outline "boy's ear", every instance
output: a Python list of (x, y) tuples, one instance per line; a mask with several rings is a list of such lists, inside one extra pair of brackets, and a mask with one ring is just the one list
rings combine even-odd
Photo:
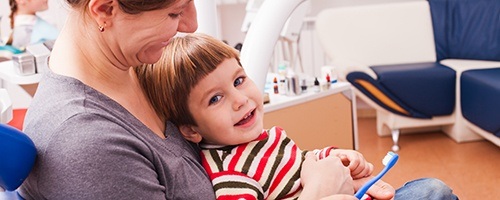
[(187, 125), (182, 125), (178, 127), (181, 133), (185, 139), (194, 143), (198, 143), (201, 142), (202, 138), (202, 137), (194, 128), (194, 127)]
[(90, 0), (88, 6), (90, 13), (91, 16), (95, 19), (99, 26), (105, 26), (103, 25), (110, 26), (111, 24), (111, 18), (115, 13), (118, 5), (117, 1), (113, 0)]

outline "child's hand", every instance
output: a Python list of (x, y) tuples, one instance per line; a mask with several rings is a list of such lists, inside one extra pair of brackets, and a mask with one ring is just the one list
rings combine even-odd
[(372, 174), (373, 170), (373, 165), (365, 160), (365, 159), (362, 154), (358, 152), (353, 150), (339, 149), (335, 149), (330, 152), (330, 155), (336, 156), (340, 158), (343, 164), (349, 168), (351, 172), (351, 175), (353, 179), (357, 179), (369, 176)]
[[(395, 194), (395, 190), (392, 186), (385, 182), (381, 180), (379, 180), (371, 187), (368, 190), (366, 194), (370, 196), (372, 200), (373, 199), (382, 200), (388, 199), (386, 200), (393, 199)], [(354, 186), (356, 191), (362, 187), (365, 183), (371, 180), (375, 176), (371, 176), (363, 178), (352, 181), (354, 182)]]

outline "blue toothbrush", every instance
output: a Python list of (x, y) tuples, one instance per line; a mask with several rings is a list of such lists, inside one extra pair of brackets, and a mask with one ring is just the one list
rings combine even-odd
[(383, 170), (375, 177), (366, 183), (356, 192), (355, 196), (357, 199), (361, 199), (363, 196), (372, 185), (379, 180), (395, 165), (399, 157), (398, 154), (395, 153), (391, 151), (390, 150), (384, 158), (383, 158), (382, 162), (385, 166)]

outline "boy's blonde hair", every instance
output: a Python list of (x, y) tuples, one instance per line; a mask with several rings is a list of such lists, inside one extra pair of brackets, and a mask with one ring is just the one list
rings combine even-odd
[(157, 63), (150, 65), (144, 65), (136, 68), (136, 72), (141, 85), (146, 93), (158, 115), (163, 118), (171, 121), (177, 125), (197, 125), (193, 117), (196, 111), (190, 112), (188, 106), (189, 95), (191, 91), (198, 83), (203, 78), (216, 69), (216, 67), (226, 59), (235, 58), (240, 66), (239, 52), (223, 42), (208, 35), (199, 33), (194, 33), (179, 37), (173, 38), (170, 44), (166, 46), (162, 56)]

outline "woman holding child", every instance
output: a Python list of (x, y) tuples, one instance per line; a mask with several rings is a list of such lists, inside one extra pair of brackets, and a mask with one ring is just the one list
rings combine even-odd
[[(42, 79), (26, 116), (24, 130), (37, 146), (38, 156), (32, 172), (18, 191), (24, 199), (214, 199), (215, 195), (208, 176), (202, 167), (198, 146), (184, 139), (176, 126), (156, 113), (138, 81), (134, 68), (143, 64), (153, 64), (159, 60), (164, 48), (178, 32), (194, 32), (197, 28), (195, 4), (191, 0), (66, 0), (71, 10), (52, 51), (49, 63), (50, 70)], [(332, 156), (319, 160), (308, 154), (301, 171), (303, 191), (300, 199), (319, 199), (325, 197), (333, 199), (353, 199), (352, 193), (363, 181), (352, 181), (348, 170), (337, 157)], [(394, 190), (390, 185), (380, 182), (369, 193), (387, 200), (393, 196)]]

